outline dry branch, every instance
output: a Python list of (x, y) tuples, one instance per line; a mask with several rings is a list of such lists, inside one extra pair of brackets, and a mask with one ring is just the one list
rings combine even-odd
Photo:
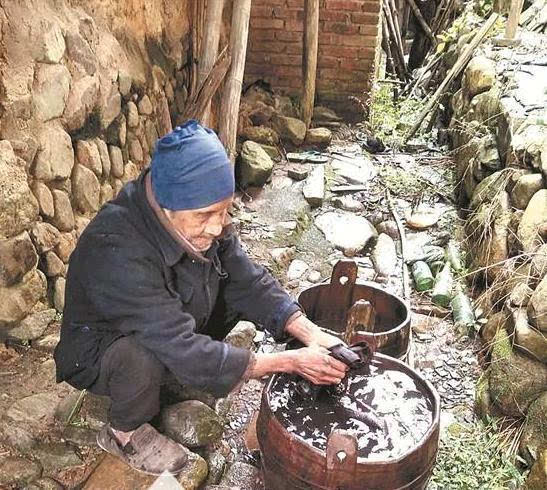
[(422, 29), (427, 36), (430, 40), (433, 45), (437, 44), (435, 38), (433, 35), (431, 30), (420, 11), (414, 0), (406, 0), (412, 10)]
[(443, 94), (449, 87), (452, 82), (467, 65), (470, 60), (473, 53), (477, 47), (486, 36), (499, 17), (497, 13), (492, 13), (486, 22), (477, 33), (456, 62), (434, 94), (429, 100), (406, 137), (406, 140), (410, 139), (416, 132), (425, 118), (432, 110), (436, 105)]

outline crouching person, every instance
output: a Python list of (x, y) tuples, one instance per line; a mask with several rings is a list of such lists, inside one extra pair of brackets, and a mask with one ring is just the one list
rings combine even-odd
[[(160, 410), (159, 397), (160, 385), (167, 376), (175, 377), (179, 383), (207, 391), (218, 397), (225, 396), (246, 380), (277, 372), (297, 373), (317, 384), (338, 383), (345, 375), (346, 366), (330, 357), (326, 348), (339, 343), (338, 339), (323, 332), (303, 315), (298, 304), (292, 301), (265, 269), (250, 260), (230, 225), (228, 211), (234, 192), (233, 169), (217, 136), (194, 121), (189, 121), (158, 141), (150, 166), (135, 180), (127, 183), (115, 199), (105, 204), (83, 232), (71, 257), (67, 276), (65, 306), (60, 341), (55, 350), (58, 382), (65, 381), (77, 388), (110, 397), (109, 421), (98, 434), (98, 444), (106, 451), (118, 457), (137, 470), (156, 475), (166, 471), (177, 474), (186, 464), (186, 452), (183, 447), (158, 432), (149, 422)], [(256, 355), (221, 341), (237, 319), (249, 320), (266, 329), (279, 341), (293, 335), (307, 346), (293, 351)]]

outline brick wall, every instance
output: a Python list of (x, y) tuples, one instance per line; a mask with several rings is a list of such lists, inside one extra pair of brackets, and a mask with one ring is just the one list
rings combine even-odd
[[(318, 67), (316, 89), (316, 102), (329, 105), (345, 113), (353, 113), (358, 108), (348, 100), (348, 95), (361, 95), (368, 90), (371, 78), (374, 74), (379, 52), (380, 35), (379, 20), (381, 4), (379, 0), (320, 0), (320, 13)], [(253, 0), (251, 14), (250, 29), (245, 74), (245, 82), (250, 83), (260, 78), (267, 81), (278, 91), (290, 94), (299, 94), (302, 87), (302, 63), (304, 16), (304, 0)]]

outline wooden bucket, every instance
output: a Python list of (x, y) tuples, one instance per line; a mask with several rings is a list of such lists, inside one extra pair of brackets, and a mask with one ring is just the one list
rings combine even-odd
[(301, 292), (298, 299), (306, 314), (312, 321), (324, 328), (341, 334), (345, 331), (348, 319), (348, 313), (353, 304), (359, 300), (368, 300), (375, 309), (376, 317), (374, 328), (374, 333), (358, 331), (351, 337), (350, 342), (355, 342), (372, 339), (378, 352), (406, 361), (410, 342), (410, 309), (406, 302), (400, 298), (382, 289), (376, 284), (371, 282), (357, 283), (357, 273), (358, 267), (355, 262), (346, 260), (338, 262), (334, 267), (330, 284), (322, 284), (313, 286)]
[[(285, 429), (271, 410), (269, 394), (277, 375), (271, 379), (263, 392), (257, 424), (257, 435), (262, 455), (265, 489), (270, 490), (397, 490), (407, 489), (418, 490), (425, 489), (432, 473), (438, 448), (439, 434), (440, 400), (431, 384), (401, 361), (377, 353), (372, 361), (391, 369), (401, 370), (413, 378), (418, 388), (430, 399), (432, 408), (432, 424), (417, 445), (397, 458), (384, 461), (369, 461), (357, 458), (357, 444), (355, 438), (343, 431), (333, 431), (328, 439), (326, 451), (319, 450)], [(344, 458), (339, 457), (340, 451), (344, 451)]]

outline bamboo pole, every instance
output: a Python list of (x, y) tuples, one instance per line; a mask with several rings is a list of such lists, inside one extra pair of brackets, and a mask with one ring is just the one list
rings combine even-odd
[(469, 62), (474, 51), (486, 36), (499, 17), (497, 13), (492, 13), (485, 23), (477, 33), (461, 55), (436, 91), (419, 115), (417, 120), (409, 132), (405, 139), (408, 140), (413, 136), (427, 115), (434, 107), (444, 92)]
[(399, 43), (397, 37), (394, 25), (393, 17), (390, 9), (388, 5), (387, 0), (383, 2), (383, 9), (384, 17), (387, 23), (388, 37), (388, 41), (393, 41), (395, 56), (393, 57), (396, 67), (398, 66), (399, 79), (405, 80), (406, 76), (406, 65), (404, 57), (403, 48)]
[(414, 0), (406, 0), (412, 10), (422, 29), (433, 45), (437, 44), (435, 38), (433, 35), (430, 28), (421, 13), (419, 9)]
[(511, 40), (515, 39), (517, 29), (519, 22), (519, 20), (523, 5), (523, 0), (512, 0), (509, 14), (506, 26), (505, 34), (505, 38)]
[(234, 0), (233, 5), (232, 23), (230, 37), (230, 41), (232, 61), (224, 88), (222, 99), (222, 106), (224, 115), (219, 118), (219, 136), (225, 147), (231, 161), (235, 164), (237, 128), (240, 100), (242, 88), (245, 63), (251, 5), (251, 0)]
[[(207, 2), (204, 29), (204, 36), (202, 44), (200, 57), (198, 63), (198, 86), (200, 88), (211, 71), (217, 59), (222, 20), (222, 16), (224, 5), (224, 0), (211, 0)], [(210, 100), (204, 110), (203, 116), (203, 124), (209, 127), (210, 109)]]
[(316, 85), (317, 58), (318, 50), (319, 14), (319, 0), (305, 0), (305, 19), (304, 46), (302, 64), (303, 78), (304, 84), (301, 105), (301, 117), (307, 128), (309, 128), (312, 119)]
[(401, 77), (400, 73), (399, 75), (398, 64), (397, 67), (394, 61), (390, 45), (389, 34), (387, 28), (387, 20), (385, 14), (381, 20), (382, 24), (382, 43), (384, 50), (386, 54), (386, 70), (394, 75)]

